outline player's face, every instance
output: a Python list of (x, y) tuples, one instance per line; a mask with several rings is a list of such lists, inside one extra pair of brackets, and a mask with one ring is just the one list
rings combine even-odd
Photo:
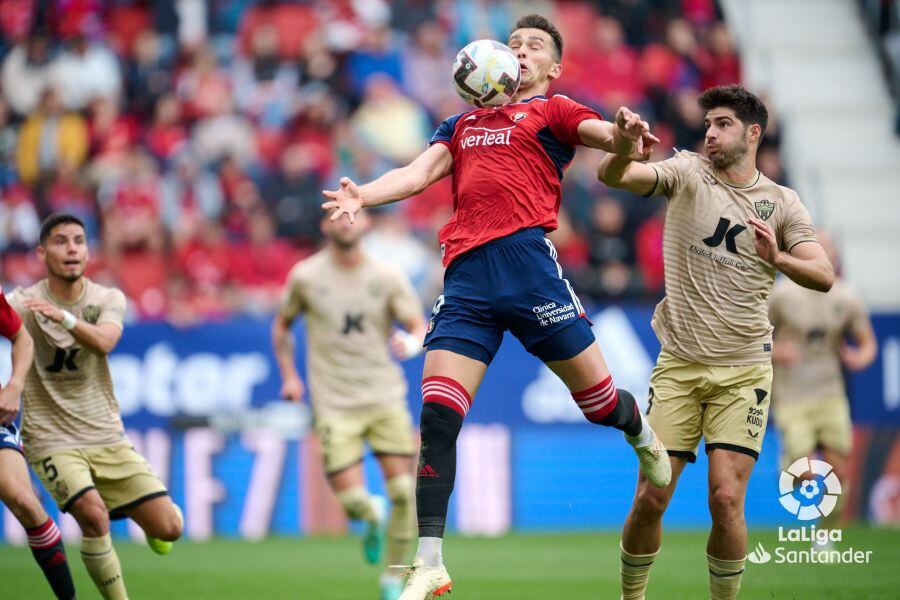
[(508, 41), (508, 45), (516, 55), (519, 61), (521, 72), (521, 79), (520, 90), (547, 85), (561, 74), (561, 66), (557, 60), (553, 41), (549, 34), (540, 29), (528, 28), (514, 30)]
[(344, 249), (348, 249), (352, 248), (358, 244), (361, 237), (367, 231), (369, 222), (367, 215), (363, 212), (359, 212), (355, 218), (355, 223), (351, 224), (347, 218), (343, 217), (333, 222), (328, 219), (323, 220), (323, 231), (328, 240), (340, 248)]
[(81, 226), (73, 223), (66, 223), (54, 228), (44, 243), (37, 248), (37, 256), (44, 264), (48, 275), (62, 279), (69, 282), (76, 282), (83, 274), (89, 257), (85, 231)]
[(705, 120), (706, 133), (705, 138), (705, 144), (707, 155), (715, 167), (719, 169), (724, 169), (733, 165), (746, 155), (750, 147), (750, 143), (754, 136), (754, 126), (745, 126), (735, 115), (733, 109), (727, 108), (714, 108), (707, 113)]

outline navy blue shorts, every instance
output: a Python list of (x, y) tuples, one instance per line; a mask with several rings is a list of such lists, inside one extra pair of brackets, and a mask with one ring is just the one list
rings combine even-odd
[(0, 425), (0, 449), (9, 448), (24, 454), (21, 443), (20, 433), (14, 424), (7, 425)]
[(574, 357), (594, 342), (595, 338), (581, 304), (568, 281), (563, 278), (554, 245), (545, 236), (542, 228), (529, 228), (487, 243), (464, 254), (454, 260), (445, 273), (443, 294), (435, 301), (424, 343), (428, 350), (445, 349), (490, 364), (501, 344), (504, 331), (509, 330), (527, 350), (544, 362), (564, 360)]

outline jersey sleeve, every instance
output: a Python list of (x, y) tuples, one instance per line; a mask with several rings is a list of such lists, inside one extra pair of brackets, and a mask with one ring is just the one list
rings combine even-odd
[(779, 224), (780, 228), (776, 230), (776, 235), (780, 242), (780, 248), (788, 252), (799, 243), (810, 241), (817, 242), (817, 237), (809, 213), (796, 194), (792, 191), (786, 197), (785, 209), (784, 214)]
[(674, 156), (666, 160), (648, 164), (656, 171), (657, 179), (655, 184), (648, 196), (662, 195), (671, 199), (681, 191), (685, 180), (685, 175), (689, 172), (691, 165), (691, 155), (686, 152), (677, 152)]
[(401, 323), (405, 323), (410, 321), (421, 315), (422, 311), (420, 301), (407, 277), (398, 271), (393, 274), (393, 282), (390, 300), (390, 310), (393, 320)]
[(300, 314), (306, 311), (306, 303), (304, 298), (305, 282), (303, 265), (302, 263), (295, 266), (289, 274), (283, 290), (280, 305), (280, 312), (283, 317), (289, 320), (293, 320)]
[(461, 113), (447, 118), (439, 125), (429, 142), (429, 146), (438, 143), (442, 143), (448, 146), (451, 146), (451, 142), (458, 120), (462, 117), (464, 113)]
[(548, 100), (547, 107), (547, 121), (553, 135), (561, 142), (570, 146), (583, 145), (578, 132), (578, 127), (581, 122), (588, 119), (598, 119), (602, 120), (602, 116), (597, 112), (563, 95), (555, 95)]
[(1, 289), (0, 292), (0, 335), (8, 339), (12, 339), (23, 325), (20, 317), (7, 300)]
[(101, 312), (97, 320), (97, 324), (106, 323), (112, 323), (120, 328), (124, 328), (124, 321), (127, 305), (126, 297), (123, 292), (117, 289), (111, 290), (101, 308)]

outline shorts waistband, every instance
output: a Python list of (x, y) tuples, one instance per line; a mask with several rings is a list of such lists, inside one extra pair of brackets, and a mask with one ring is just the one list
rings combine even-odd
[(517, 231), (511, 234), (491, 240), (464, 253), (457, 258), (461, 258), (464, 256), (476, 254), (481, 251), (505, 245), (514, 242), (527, 239), (540, 238), (545, 238), (545, 230), (541, 227), (528, 227)]

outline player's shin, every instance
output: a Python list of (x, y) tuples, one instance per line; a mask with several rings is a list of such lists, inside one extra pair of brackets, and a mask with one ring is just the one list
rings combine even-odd
[(573, 398), (583, 413), (586, 419), (593, 423), (614, 427), (624, 432), (632, 445), (639, 446), (648, 446), (652, 440), (651, 430), (644, 420), (638, 408), (636, 401), (631, 393), (626, 390), (616, 388), (612, 376), (610, 375), (598, 384), (590, 388), (572, 394)]
[(732, 600), (737, 598), (740, 586), (742, 574), (744, 570), (745, 563), (745, 559), (735, 560), (725, 560), (716, 558), (707, 554), (708, 564), (710, 576), (710, 600)]
[(108, 533), (100, 537), (92, 538), (82, 537), (81, 554), (85, 567), (103, 598), (110, 600), (127, 600), (127, 594), (124, 584), (120, 563), (112, 543), (110, 534)]
[(26, 530), (29, 545), (36, 561), (42, 570), (56, 598), (67, 600), (75, 598), (75, 589), (60, 532), (53, 520), (48, 518), (44, 524)]
[(430, 377), (423, 381), (423, 406), (420, 424), (421, 446), (417, 477), (416, 495), (419, 538), (418, 556), (426, 566), (435, 567), (442, 565), (441, 542), (444, 532), (449, 500), (454, 485), (456, 465), (456, 442), (471, 401), (465, 389), (457, 381), (442, 377)]
[(407, 554), (414, 535), (414, 520), (413, 516), (415, 483), (410, 475), (399, 475), (388, 480), (386, 485), (387, 493), (392, 505), (391, 514), (387, 530), (388, 536), (387, 557), (389, 565), (403, 564), (408, 558)]

